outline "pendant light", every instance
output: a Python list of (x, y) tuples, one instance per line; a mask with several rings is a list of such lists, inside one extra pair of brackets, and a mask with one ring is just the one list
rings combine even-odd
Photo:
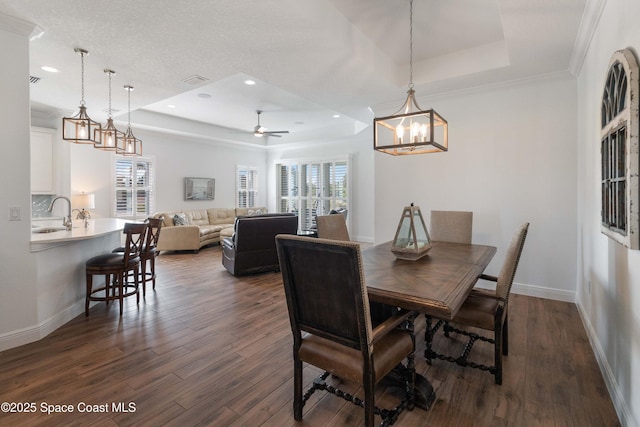
[(128, 93), (128, 125), (127, 129), (124, 134), (124, 136), (120, 139), (118, 144), (117, 153), (123, 155), (127, 156), (131, 156), (142, 155), (142, 141), (134, 136), (132, 132), (130, 115), (131, 111), (130, 100), (131, 91), (133, 91), (134, 87), (130, 85), (123, 86)]
[(108, 74), (109, 82), (109, 95), (108, 116), (106, 125), (100, 129), (96, 129), (94, 133), (96, 135), (95, 139), (101, 143), (94, 143), (94, 147), (106, 151), (117, 151), (117, 140), (124, 138), (124, 133), (118, 130), (113, 123), (112, 114), (112, 100), (111, 79), (115, 72), (115, 71), (108, 69), (104, 69), (104, 73)]
[(421, 110), (416, 101), (413, 80), (413, 0), (410, 0), (410, 81), (408, 86), (407, 97), (403, 106), (393, 115), (374, 119), (374, 150), (393, 155), (419, 154), (437, 152), (448, 151), (448, 125), (446, 120), (432, 109), (428, 110)]
[(98, 122), (94, 121), (87, 115), (84, 97), (84, 57), (89, 52), (81, 48), (76, 48), (73, 50), (81, 55), (81, 101), (79, 111), (75, 116), (63, 118), (63, 125), (62, 134), (63, 140), (65, 140), (80, 144), (101, 144), (100, 140), (96, 139), (100, 137), (100, 132), (96, 133), (95, 130), (100, 130), (101, 126)]

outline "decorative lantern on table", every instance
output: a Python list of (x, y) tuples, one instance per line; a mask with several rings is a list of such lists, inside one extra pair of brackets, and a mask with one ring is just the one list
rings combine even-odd
[(431, 249), (430, 239), (420, 208), (412, 204), (404, 208), (393, 242), (391, 250), (397, 258), (408, 260), (416, 260), (424, 256)]

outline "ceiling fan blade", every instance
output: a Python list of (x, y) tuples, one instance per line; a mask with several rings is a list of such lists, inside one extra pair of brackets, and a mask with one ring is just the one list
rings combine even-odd
[(266, 131), (263, 133), (270, 134), (287, 134), (290, 132), (288, 131)]

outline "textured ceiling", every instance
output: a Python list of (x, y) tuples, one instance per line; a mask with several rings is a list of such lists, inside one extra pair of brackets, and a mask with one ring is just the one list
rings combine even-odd
[[(177, 123), (167, 115), (199, 121), (193, 132), (202, 136), (253, 142), (250, 132), (257, 123), (256, 109), (264, 110), (261, 123), (271, 130), (290, 130), (290, 134), (269, 142), (282, 143), (351, 135), (370, 125), (374, 112), (390, 113), (389, 108), (402, 105), (409, 80), (409, 0), (281, 0), (274, 2), (255, 0), (110, 0), (0, 0), (0, 12), (34, 23), (37, 27), (31, 45), (31, 74), (42, 78), (40, 82), (31, 86), (32, 110), (62, 115), (76, 110), (80, 100), (80, 57), (72, 51), (75, 46), (89, 50), (85, 63), (85, 93), (90, 116), (104, 121), (108, 100), (108, 80), (103, 68), (116, 70), (113, 80), (113, 106), (117, 120), (126, 119), (127, 99), (122, 86), (129, 83), (136, 88), (131, 97), (133, 124), (158, 129)], [(586, 0), (416, 0), (414, 4), (413, 77), (418, 97), (561, 72), (568, 71)], [(194, 86), (183, 82), (194, 74), (207, 80)], [(59, 73), (46, 73), (39, 68), (45, 64), (60, 69)], [(242, 83), (249, 77), (258, 83), (251, 87)], [(180, 126), (188, 134), (189, 123)], [(419, 102), (423, 108), (438, 107)]]

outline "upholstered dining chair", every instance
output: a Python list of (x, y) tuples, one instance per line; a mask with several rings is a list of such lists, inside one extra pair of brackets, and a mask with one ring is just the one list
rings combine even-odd
[(430, 213), (430, 221), (429, 234), (432, 241), (440, 241), (456, 243), (466, 243), (470, 244), (472, 240), (472, 232), (473, 212), (461, 211), (448, 211), (432, 210)]
[(316, 216), (317, 231), (318, 237), (321, 238), (336, 240), (349, 241), (350, 238), (346, 224), (346, 218), (341, 214), (332, 214), (328, 215)]
[[(85, 315), (88, 316), (90, 301), (104, 301), (108, 304), (111, 300), (119, 300), (120, 310), (120, 316), (122, 315), (124, 298), (135, 294), (139, 304), (139, 274), (141, 254), (147, 231), (148, 223), (125, 223), (124, 232), (126, 236), (124, 251), (115, 253), (113, 252), (92, 257), (85, 263), (86, 277)], [(105, 283), (103, 287), (93, 288), (93, 275), (105, 275)], [(133, 285), (128, 281), (133, 278)], [(104, 291), (104, 296), (97, 295)], [(115, 278), (111, 284), (111, 276)]]
[[(495, 290), (488, 290), (477, 288), (473, 289), (450, 324), (440, 320), (432, 328), (431, 318), (427, 316), (425, 348), (425, 357), (429, 365), (434, 358), (488, 371), (494, 375), (496, 384), (502, 384), (502, 357), (508, 355), (508, 305), (510, 292), (528, 231), (529, 223), (523, 223), (513, 236), (507, 251), (505, 260), (498, 276), (483, 274), (478, 279), (496, 282)], [(447, 356), (437, 353), (433, 350), (433, 338), (435, 333), (443, 325), (444, 334), (448, 337), (451, 332), (462, 334), (470, 338), (460, 356), (456, 357)], [(488, 366), (471, 362), (468, 358), (474, 343), (477, 339), (494, 344), (494, 366)], [(473, 327), (493, 332), (493, 337), (489, 337), (465, 330), (460, 327)]]
[[(364, 426), (373, 426), (375, 415), (380, 415), (385, 423), (392, 423), (404, 409), (413, 410), (415, 373), (414, 362), (415, 340), (413, 334), (412, 313), (404, 311), (399, 313), (374, 328), (369, 313), (368, 294), (364, 279), (360, 247), (358, 243), (288, 235), (277, 235), (276, 242), (293, 338), (294, 378), (294, 393), (293, 410), (295, 420), (300, 421), (304, 404), (316, 390), (323, 390), (341, 397), (365, 409)], [(375, 407), (374, 386), (395, 368), (400, 369), (404, 380), (405, 396), (396, 408), (388, 410)], [(364, 401), (336, 388), (325, 381), (330, 374), (362, 386), (364, 393)], [(313, 365), (325, 371), (303, 395), (303, 363)], [(400, 363), (407, 358), (406, 368)], [(406, 324), (406, 329), (397, 328)]]
[[(159, 252), (157, 249), (157, 245), (164, 217), (155, 218), (149, 217), (144, 222), (148, 224), (148, 228), (146, 236), (140, 256), (141, 260), (140, 279), (141, 284), (142, 284), (143, 296), (146, 296), (146, 283), (151, 281), (153, 289), (155, 290), (156, 281), (155, 260)], [(118, 247), (111, 252), (117, 253), (125, 251), (125, 247)]]

